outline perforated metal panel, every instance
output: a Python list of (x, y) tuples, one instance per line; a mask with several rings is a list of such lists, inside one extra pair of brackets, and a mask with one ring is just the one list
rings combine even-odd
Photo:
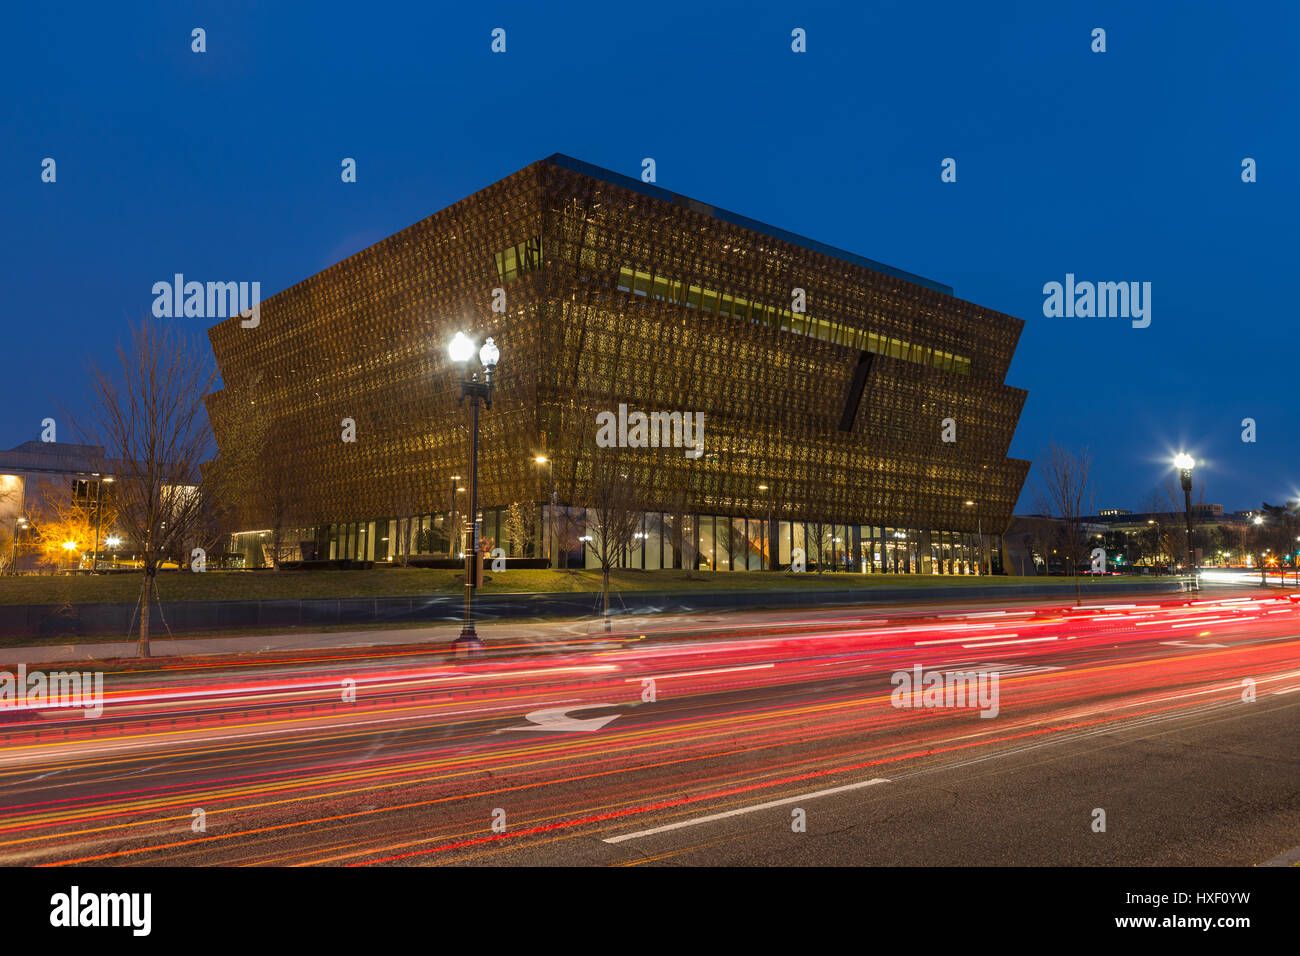
[[(1030, 464), (1005, 457), (1027, 393), (1002, 383), (1023, 324), (1019, 319), (961, 301), (927, 280), (911, 281), (811, 247), (784, 233), (759, 231), (720, 218), (710, 205), (675, 202), (555, 162), (542, 160), (263, 302), (257, 329), (229, 319), (210, 330), (210, 339), (226, 384), (259, 375), (259, 406), (291, 436), (279, 450), (299, 480), (294, 522), (301, 526), (424, 513), (448, 509), (448, 475), (468, 473), (468, 411), (458, 405), (459, 375), (445, 353), (455, 331), (494, 337), (501, 351), (495, 405), (482, 416), (479, 501), (484, 507), (548, 498), (550, 481), (532, 462), (540, 450), (553, 459), (560, 502), (585, 505), (583, 457), (601, 451), (570, 436), (595, 431), (598, 410), (689, 411), (705, 414), (705, 455), (691, 460), (678, 448), (638, 449), (619, 457), (638, 471), (647, 510), (671, 508), (672, 490), (684, 488), (695, 512), (766, 517), (770, 485), (777, 517), (995, 533), (1005, 528)], [(620, 273), (629, 270), (729, 298), (743, 319), (707, 311), (649, 289), (620, 291)], [(795, 288), (806, 290), (807, 310), (840, 340), (895, 339), (904, 344), (865, 359), (863, 349), (781, 328)], [(219, 448), (238, 439), (222, 391), (208, 399)], [(937, 355), (965, 357), (967, 374), (934, 367)], [(506, 313), (490, 311), (494, 287), (506, 289)], [(343, 418), (355, 419), (357, 442), (341, 441)], [(956, 420), (956, 442), (940, 440), (944, 418)]]

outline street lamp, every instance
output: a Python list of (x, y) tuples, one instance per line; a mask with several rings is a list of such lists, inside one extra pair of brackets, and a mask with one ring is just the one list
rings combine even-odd
[(759, 484), (758, 490), (767, 492), (768, 504), (768, 515), (765, 530), (765, 537), (767, 545), (767, 570), (776, 570), (776, 562), (774, 558), (775, 544), (773, 530), (773, 511), (772, 488), (766, 484)]
[(457, 505), (457, 492), (464, 490), (458, 487), (458, 483), (461, 479), (461, 475), (452, 475), (449, 479), (449, 498), (450, 508), (447, 527), (448, 547), (448, 557), (451, 558), (460, 553), (461, 545), (460, 537), (458, 533), (454, 542), (452, 537), (453, 531), (457, 525), (458, 510)]
[(554, 476), (553, 460), (544, 455), (536, 455), (534, 461), (537, 465), (547, 464), (550, 474), (550, 510), (547, 515), (547, 520), (544, 524), (543, 534), (545, 539), (544, 546), (544, 557), (550, 567), (552, 559), (552, 548), (554, 513), (557, 502), (557, 497)]
[(1179, 453), (1175, 458), (1173, 464), (1180, 472), (1181, 483), (1185, 498), (1185, 515), (1187, 534), (1187, 544), (1188, 566), (1192, 576), (1194, 589), (1196, 585), (1196, 566), (1192, 535), (1192, 523), (1190, 498), (1192, 483), (1192, 470), (1195, 466), (1195, 461), (1191, 456), (1185, 453)]
[[(461, 558), (465, 558), (467, 554), (465, 536), (467, 532), (458, 533), (456, 544), (456, 555)], [(457, 486), (454, 490), (455, 494), (465, 493), (468, 490), (463, 486)]]
[[(984, 576), (984, 544), (982, 532), (982, 516), (977, 511), (977, 527), (979, 539), (979, 552), (977, 564), (977, 571), (980, 576)], [(963, 504), (967, 507), (972, 507), (977, 503), (973, 500), (966, 500)]]
[[(1265, 566), (1263, 555), (1256, 552), (1251, 553), (1252, 560), (1257, 554), (1259, 558), (1259, 565), (1261, 576), (1261, 586), (1267, 585), (1267, 580)], [(1264, 517), (1258, 514), (1253, 517), (1252, 522), (1256, 527), (1264, 525)], [(1255, 542), (1257, 547), (1259, 542)]]
[(15, 518), (15, 525), (12, 544), (11, 565), (11, 572), (16, 574), (18, 570), (16, 561), (19, 535), (21, 531), (27, 530), (28, 526), (28, 520), (24, 517), (20, 515)]
[(97, 482), (96, 509), (96, 526), (93, 556), (92, 573), (98, 572), (98, 551), (102, 517), (102, 487), (104, 483), (112, 483), (115, 479), (111, 476), (100, 476)]
[[(472, 598), (474, 589), (480, 585), (479, 534), (477, 499), (477, 469), (480, 401), (490, 410), (493, 391), (492, 375), (498, 363), (500, 353), (492, 338), (488, 337), (478, 352), (483, 371), (481, 380), (478, 372), (470, 373), (469, 378), (461, 378), (461, 404), (467, 396), (471, 399), (472, 415), (472, 439), (470, 487), (471, 546), (467, 556), (463, 627), (460, 636), (454, 644), (461, 653), (480, 652), (484, 648), (476, 633), (473, 619)], [(474, 353), (474, 342), (462, 332), (458, 332), (449, 345), (449, 356), (453, 362), (464, 367)]]

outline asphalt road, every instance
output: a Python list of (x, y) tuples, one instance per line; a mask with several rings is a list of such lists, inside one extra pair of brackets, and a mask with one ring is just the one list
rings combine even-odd
[[(7, 714), (0, 728), (0, 864), (638, 865), (1251, 865), (1275, 860), (1300, 847), (1300, 601), (1274, 591), (1077, 609), (1046, 605), (744, 616), (642, 624), (655, 630), (524, 641), (509, 655), (468, 662), (399, 650), (162, 668), (108, 676), (104, 714), (93, 720), (50, 708)], [(957, 672), (984, 677), (980, 701), (902, 695), (902, 675), (952, 681)]]

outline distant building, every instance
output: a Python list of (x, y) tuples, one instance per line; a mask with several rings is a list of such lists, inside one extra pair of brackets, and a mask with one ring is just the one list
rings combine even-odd
[[(1065, 557), (1066, 526), (1061, 519), (1043, 515), (1014, 515), (1003, 536), (1004, 565), (1008, 574), (1026, 576), (1069, 573), (1068, 562)], [(1091, 517), (1081, 519), (1080, 534), (1092, 539), (1104, 533), (1104, 526)]]
[[(1186, 518), (1184, 511), (1180, 510), (1164, 512), (1133, 512), (1122, 509), (1106, 509), (1084, 520), (1103, 526), (1105, 530), (1131, 533), (1140, 532), (1153, 523), (1175, 524), (1180, 523), (1185, 524)], [(1193, 504), (1191, 510), (1193, 527), (1211, 529), (1222, 527), (1237, 529), (1245, 527), (1251, 512), (1226, 513), (1221, 504)]]
[[(118, 478), (131, 470), (106, 456), (104, 447), (72, 443), (29, 441), (0, 453), (0, 568), (22, 570), (92, 568), (97, 557), (100, 562), (134, 561), (137, 557), (133, 542), (115, 522)], [(71, 546), (66, 554), (39, 547), (53, 526), (65, 532)], [(196, 483), (182, 486), (184, 490), (197, 491)]]
[[(103, 447), (69, 443), (29, 441), (0, 453), (0, 542), (0, 566), (8, 567), (13, 562), (20, 571), (40, 563), (31, 548), (42, 522), (65, 505), (75, 504), (91, 525), (112, 500), (112, 477), (99, 473), (105, 460)], [(78, 544), (75, 555), (70, 553), (69, 562), (80, 562), (94, 555), (95, 541), (87, 540)], [(101, 525), (100, 555), (105, 555), (104, 540), (115, 530)]]
[[(1111, 552), (1127, 552), (1129, 562), (1136, 565), (1185, 564), (1187, 552), (1186, 537), (1186, 513), (1182, 510), (1154, 512), (1130, 512), (1119, 509), (1109, 509), (1087, 519), (1101, 527), (1104, 541)], [(1244, 536), (1250, 525), (1252, 512), (1226, 512), (1220, 503), (1192, 504), (1193, 547), (1196, 552), (1198, 565), (1234, 563), (1248, 560)]]

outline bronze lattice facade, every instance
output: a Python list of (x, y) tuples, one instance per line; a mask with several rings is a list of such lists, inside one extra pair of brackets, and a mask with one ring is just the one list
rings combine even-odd
[[(311, 528), (331, 554), (391, 559), (395, 546), (375, 547), (414, 526), (423, 534), (466, 504), (451, 475), (468, 475), (468, 426), (447, 344), (456, 331), (494, 339), (501, 351), (493, 409), (482, 418), (479, 499), (488, 539), (506, 536), (498, 510), (517, 501), (538, 509), (555, 494), (562, 505), (585, 506), (588, 444), (565, 437), (596, 428), (592, 410), (692, 411), (705, 414), (705, 453), (692, 459), (677, 449), (648, 449), (627, 459), (640, 473), (646, 512), (666, 512), (685, 497), (693, 514), (710, 517), (708, 549), (702, 519), (694, 532), (702, 552), (726, 551), (727, 567), (755, 566), (722, 538), (747, 520), (759, 527), (759, 551), (776, 535), (785, 560), (803, 521), (831, 522), (841, 566), (902, 570), (890, 543), (907, 541), (908, 570), (951, 570), (959, 541), (969, 562), (974, 535), (996, 536), (1007, 526), (1030, 464), (1006, 456), (1027, 393), (1003, 382), (1024, 322), (958, 299), (943, 286), (559, 155), (513, 175), (264, 301), (257, 328), (244, 328), (237, 316), (211, 328), (209, 335), (226, 387), (208, 398), (209, 410), (223, 459), (239, 444), (243, 415), (272, 420), (276, 445), (249, 467), (288, 468), (296, 491), (288, 519), (295, 528)], [(251, 500), (244, 519), (249, 529), (263, 529), (274, 519)], [(504, 311), (493, 311), (494, 290), (504, 290)], [(344, 441), (345, 418), (354, 422), (355, 441)], [(421, 549), (437, 552), (428, 534)]]

